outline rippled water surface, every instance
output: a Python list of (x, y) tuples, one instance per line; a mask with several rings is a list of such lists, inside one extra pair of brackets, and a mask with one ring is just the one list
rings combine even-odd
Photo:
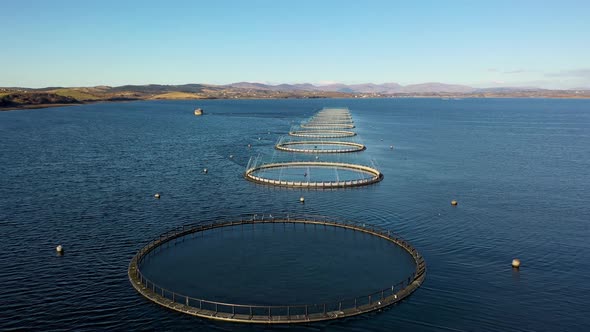
[[(130, 285), (126, 275), (130, 258), (151, 238), (178, 225), (216, 217), (258, 212), (286, 212), (325, 215), (383, 226), (404, 236), (424, 255), (428, 268), (425, 284), (404, 302), (383, 312), (343, 320), (292, 327), (268, 327), (264, 330), (414, 331), (526, 331), (590, 331), (590, 209), (590, 101), (529, 99), (470, 99), (466, 100), (402, 99), (352, 100), (319, 99), (315, 100), (223, 101), (160, 101), (96, 104), (62, 108), (0, 112), (0, 330), (238, 330), (259, 331), (262, 327), (217, 323), (168, 311), (143, 299)], [(267, 160), (293, 160), (292, 156), (273, 150), (273, 144), (295, 124), (306, 119), (325, 106), (349, 106), (360, 142), (368, 146), (366, 151), (332, 158), (377, 166), (385, 176), (383, 181), (371, 186), (343, 190), (307, 191), (266, 187), (246, 181), (241, 176), (252, 155)], [(352, 270), (361, 269), (366, 262), (352, 257), (346, 261)], [(511, 270), (510, 261), (516, 256), (523, 261), (520, 271)], [(203, 107), (207, 114), (196, 118), (192, 112), (195, 106)], [(227, 271), (219, 270), (218, 279), (237, 278)], [(66, 255), (56, 256), (55, 245), (63, 244)], [(358, 287), (358, 281), (351, 277), (350, 288)], [(451, 199), (458, 199), (459, 206), (450, 206)], [(317, 255), (317, 263), (330, 256)], [(162, 196), (158, 201), (152, 197), (158, 191)], [(264, 263), (264, 255), (253, 257)], [(303, 193), (306, 204), (298, 203)]]

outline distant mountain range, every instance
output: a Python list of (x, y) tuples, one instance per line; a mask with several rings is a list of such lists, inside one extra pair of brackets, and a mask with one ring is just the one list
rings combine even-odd
[(375, 84), (371, 83), (350, 85), (342, 84), (316, 85), (307, 83), (303, 84), (290, 84), (270, 85), (258, 83), (240, 82), (231, 84), (224, 86), (236, 88), (259, 90), (282, 91), (318, 91), (350, 93), (375, 93), (384, 94), (407, 93), (437, 93), (441, 92), (452, 93), (469, 93), (477, 90), (475, 88), (463, 85), (447, 84), (434, 82), (410, 85), (403, 86), (397, 83), (391, 83)]
[[(438, 83), (440, 82), (431, 82), (404, 86), (397, 83), (387, 83), (379, 84), (369, 83), (348, 85), (344, 84), (314, 85), (309, 83), (299, 84), (287, 84), (271, 85), (259, 83), (241, 82), (219, 86), (222, 87), (257, 90), (278, 91), (292, 92), (293, 91), (319, 91), (330, 92), (353, 93), (376, 94), (417, 94), (438, 93), (461, 94), (486, 93), (502, 93), (525, 92), (554, 91), (560, 90), (550, 90), (533, 87), (505, 87), (483, 88), (476, 88), (465, 85)], [(562, 91), (585, 90), (590, 90), (581, 88), (579, 89), (564, 90)]]

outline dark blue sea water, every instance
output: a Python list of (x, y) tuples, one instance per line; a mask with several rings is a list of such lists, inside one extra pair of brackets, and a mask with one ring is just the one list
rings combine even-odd
[(342, 300), (366, 296), (398, 284), (414, 274), (417, 267), (411, 255), (399, 246), (389, 241), (365, 233), (334, 227), (329, 227), (307, 224), (291, 224), (278, 223), (237, 226), (217, 229), (188, 236), (156, 250), (145, 259), (140, 268), (144, 276), (161, 287), (192, 297), (229, 303), (271, 305), (290, 305), (336, 303)]
[[(590, 113), (590, 101), (530, 99), (377, 99), (369, 100), (320, 99), (308, 100), (157, 101), (101, 104), (0, 113), (0, 330), (222, 330), (384, 331), (401, 330), (426, 331), (586, 331), (590, 329)], [(127, 281), (127, 266), (133, 254), (154, 236), (178, 225), (222, 216), (275, 211), (317, 214), (370, 223), (391, 229), (410, 241), (425, 257), (428, 268), (425, 284), (403, 303), (382, 312), (339, 321), (291, 327), (256, 327), (207, 321), (163, 309), (139, 296)], [(385, 175), (383, 182), (367, 187), (330, 191), (307, 191), (262, 187), (240, 177), (251, 157), (259, 154), (271, 159), (281, 158), (272, 151), (273, 144), (293, 126), (325, 106), (349, 106), (360, 138), (368, 149), (352, 159), (376, 165)], [(207, 114), (199, 118), (191, 114), (195, 106), (203, 107)], [(509, 266), (515, 256), (523, 261), (519, 272)], [(63, 257), (55, 254), (55, 245), (62, 244), (67, 251)], [(350, 259), (350, 269), (360, 268), (364, 261)], [(458, 207), (449, 206), (451, 199), (458, 199)], [(237, 278), (236, 273), (217, 278)], [(303, 193), (305, 205), (297, 201)], [(359, 287), (352, 279), (349, 288)], [(157, 191), (162, 199), (152, 198)]]

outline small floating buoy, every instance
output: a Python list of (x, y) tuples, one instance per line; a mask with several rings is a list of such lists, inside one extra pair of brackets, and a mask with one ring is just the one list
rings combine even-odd
[(451, 203), (452, 206), (457, 206), (458, 204), (458, 202), (456, 200), (452, 200)]
[(319, 159), (319, 156), (315, 156), (315, 159)]
[(305, 199), (302, 195), (299, 200), (302, 204), (303, 203), (305, 202)]
[(64, 250), (62, 245), (58, 245), (56, 248), (56, 251), (61, 254), (62, 254)]
[(247, 147), (250, 148), (251, 148), (251, 144), (248, 144)]
[(230, 155), (229, 158), (232, 159), (233, 157), (233, 155)]
[(203, 171), (203, 173), (206, 173), (204, 174), (208, 173), (208, 169), (206, 168), (204, 168)]
[(258, 140), (261, 140), (261, 137), (259, 137)]
[(160, 195), (161, 194), (157, 193), (153, 196), (157, 199), (160, 199)]
[(392, 145), (390, 145), (390, 149), (393, 150), (394, 148), (394, 146)]
[(512, 267), (518, 269), (520, 267), (521, 263), (522, 262), (518, 259), (516, 258), (512, 260)]

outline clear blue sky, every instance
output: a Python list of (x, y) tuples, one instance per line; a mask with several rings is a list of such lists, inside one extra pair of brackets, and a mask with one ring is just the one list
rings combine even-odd
[(486, 86), (537, 86), (553, 88), (590, 87), (590, 1), (319, 1), (123, 1), (18, 1), (0, 0), (0, 33), (2, 37), (0, 52), (0, 86), (24, 86), (28, 87), (113, 85), (159, 83), (164, 84), (205, 83), (221, 84), (242, 81), (273, 83), (337, 83), (394, 82), (404, 84), (439, 82)]

